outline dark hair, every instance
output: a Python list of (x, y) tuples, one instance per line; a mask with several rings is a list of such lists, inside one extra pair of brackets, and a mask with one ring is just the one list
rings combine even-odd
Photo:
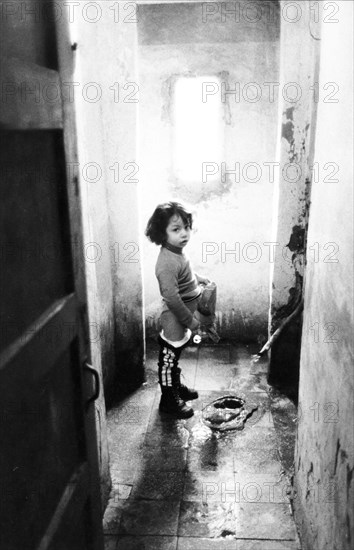
[(180, 216), (185, 224), (192, 228), (192, 214), (186, 211), (182, 205), (176, 202), (167, 202), (157, 206), (153, 214), (149, 220), (144, 234), (154, 243), (158, 245), (162, 244), (166, 239), (166, 229), (171, 218), (175, 215)]

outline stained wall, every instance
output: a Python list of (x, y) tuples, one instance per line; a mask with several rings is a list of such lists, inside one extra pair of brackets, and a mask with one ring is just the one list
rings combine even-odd
[[(269, 269), (273, 249), (270, 244), (272, 232), (274, 173), (277, 131), (278, 101), (279, 16), (277, 2), (252, 2), (253, 9), (247, 9), (247, 2), (201, 3), (139, 6), (138, 32), (139, 134), (139, 161), (141, 188), (142, 222), (144, 226), (157, 204), (167, 200), (180, 200), (196, 215), (196, 230), (186, 250), (197, 272), (216, 281), (218, 288), (218, 324), (222, 336), (245, 340), (266, 337), (269, 305)], [(204, 170), (215, 171), (214, 178), (204, 177), (202, 165), (199, 175), (183, 179), (177, 173), (174, 154), (176, 134), (175, 103), (176, 85), (182, 77), (201, 78), (200, 102), (217, 101), (220, 111), (220, 132), (221, 152), (212, 152), (201, 160), (211, 164)], [(160, 306), (160, 298), (154, 270), (158, 249), (146, 240), (143, 244), (144, 274), (147, 332), (152, 335), (156, 333), (156, 321)], [(213, 126), (206, 129), (212, 139)], [(214, 82), (208, 89), (202, 87), (209, 82)], [(203, 97), (203, 90), (212, 92)], [(240, 11), (234, 12), (236, 4)]]
[(109, 487), (109, 463), (107, 437), (105, 425), (106, 404), (110, 405), (123, 392), (138, 386), (144, 380), (144, 333), (142, 307), (142, 285), (139, 243), (140, 233), (137, 182), (125, 183), (125, 166), (136, 164), (136, 131), (137, 103), (125, 103), (121, 93), (127, 82), (135, 80), (136, 22), (127, 19), (131, 9), (125, 10), (126, 3), (122, 2), (112, 12), (110, 3), (102, 1), (90, 6), (76, 6), (71, 27), (72, 40), (75, 45), (76, 67), (75, 82), (71, 88), (76, 103), (78, 136), (80, 185), (82, 200), (85, 244), (85, 258), (87, 279), (91, 350), (93, 365), (101, 372), (101, 381), (104, 392), (96, 403), (96, 413), (99, 437), (98, 445), (101, 464), (101, 480), (104, 493)]
[[(303, 548), (314, 550), (351, 549), (354, 541), (353, 492), (354, 431), (353, 416), (353, 302), (353, 161), (352, 157), (353, 135), (352, 67), (353, 5), (349, 2), (337, 2), (336, 23), (322, 25), (320, 78), (319, 82), (320, 96), (315, 144), (315, 161), (323, 168), (328, 162), (336, 165), (338, 170), (313, 182), (308, 234), (308, 256), (313, 258), (307, 262), (305, 281), (304, 310), (300, 370), (300, 410), (295, 465), (295, 483), (297, 495), (294, 501), (296, 516), (303, 537)], [(320, 245), (319, 256), (314, 257), (316, 241)], [(321, 20), (328, 14), (323, 10)], [(326, 88), (327, 83), (333, 84)]]
[[(300, 4), (286, 0), (281, 2), (280, 77), (278, 148), (277, 158), (279, 166), (276, 176), (272, 241), (276, 243), (274, 261), (271, 265), (270, 312), (269, 334), (272, 334), (297, 307), (302, 300), (306, 255), (308, 220), (311, 201), (311, 186), (313, 177), (318, 178), (313, 155), (319, 90), (318, 85), (318, 70), (320, 54), (320, 20), (311, 3), (307, 1)], [(301, 337), (302, 317), (300, 313), (283, 333), (271, 350), (270, 358), (269, 381), (290, 388), (290, 392), (296, 400), (298, 383)]]

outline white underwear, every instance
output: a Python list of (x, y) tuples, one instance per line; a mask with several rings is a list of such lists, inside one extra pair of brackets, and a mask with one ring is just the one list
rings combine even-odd
[(185, 335), (182, 340), (177, 341), (173, 341), (169, 340), (164, 336), (164, 333), (163, 328), (160, 333), (161, 338), (172, 346), (176, 348), (178, 348), (182, 346), (187, 343), (190, 339), (192, 332), (188, 327), (186, 330), (185, 328)]

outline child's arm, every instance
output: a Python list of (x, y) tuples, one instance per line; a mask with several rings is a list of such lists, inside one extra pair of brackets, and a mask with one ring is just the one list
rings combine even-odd
[(185, 304), (180, 296), (178, 288), (177, 274), (172, 271), (166, 270), (158, 273), (157, 276), (161, 295), (169, 308), (183, 326), (195, 331), (201, 325)]
[(211, 282), (209, 278), (203, 277), (194, 272), (198, 284), (202, 284), (206, 285)]

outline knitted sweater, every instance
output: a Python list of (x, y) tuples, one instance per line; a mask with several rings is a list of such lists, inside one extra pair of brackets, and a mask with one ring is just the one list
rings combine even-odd
[(193, 314), (184, 303), (195, 299), (200, 295), (201, 290), (198, 286), (196, 277), (192, 270), (189, 260), (184, 254), (181, 248), (170, 245), (167, 243), (161, 247), (157, 261), (155, 271), (156, 276), (158, 280), (161, 296), (168, 307), (177, 318), (183, 326), (190, 328), (193, 320)]

